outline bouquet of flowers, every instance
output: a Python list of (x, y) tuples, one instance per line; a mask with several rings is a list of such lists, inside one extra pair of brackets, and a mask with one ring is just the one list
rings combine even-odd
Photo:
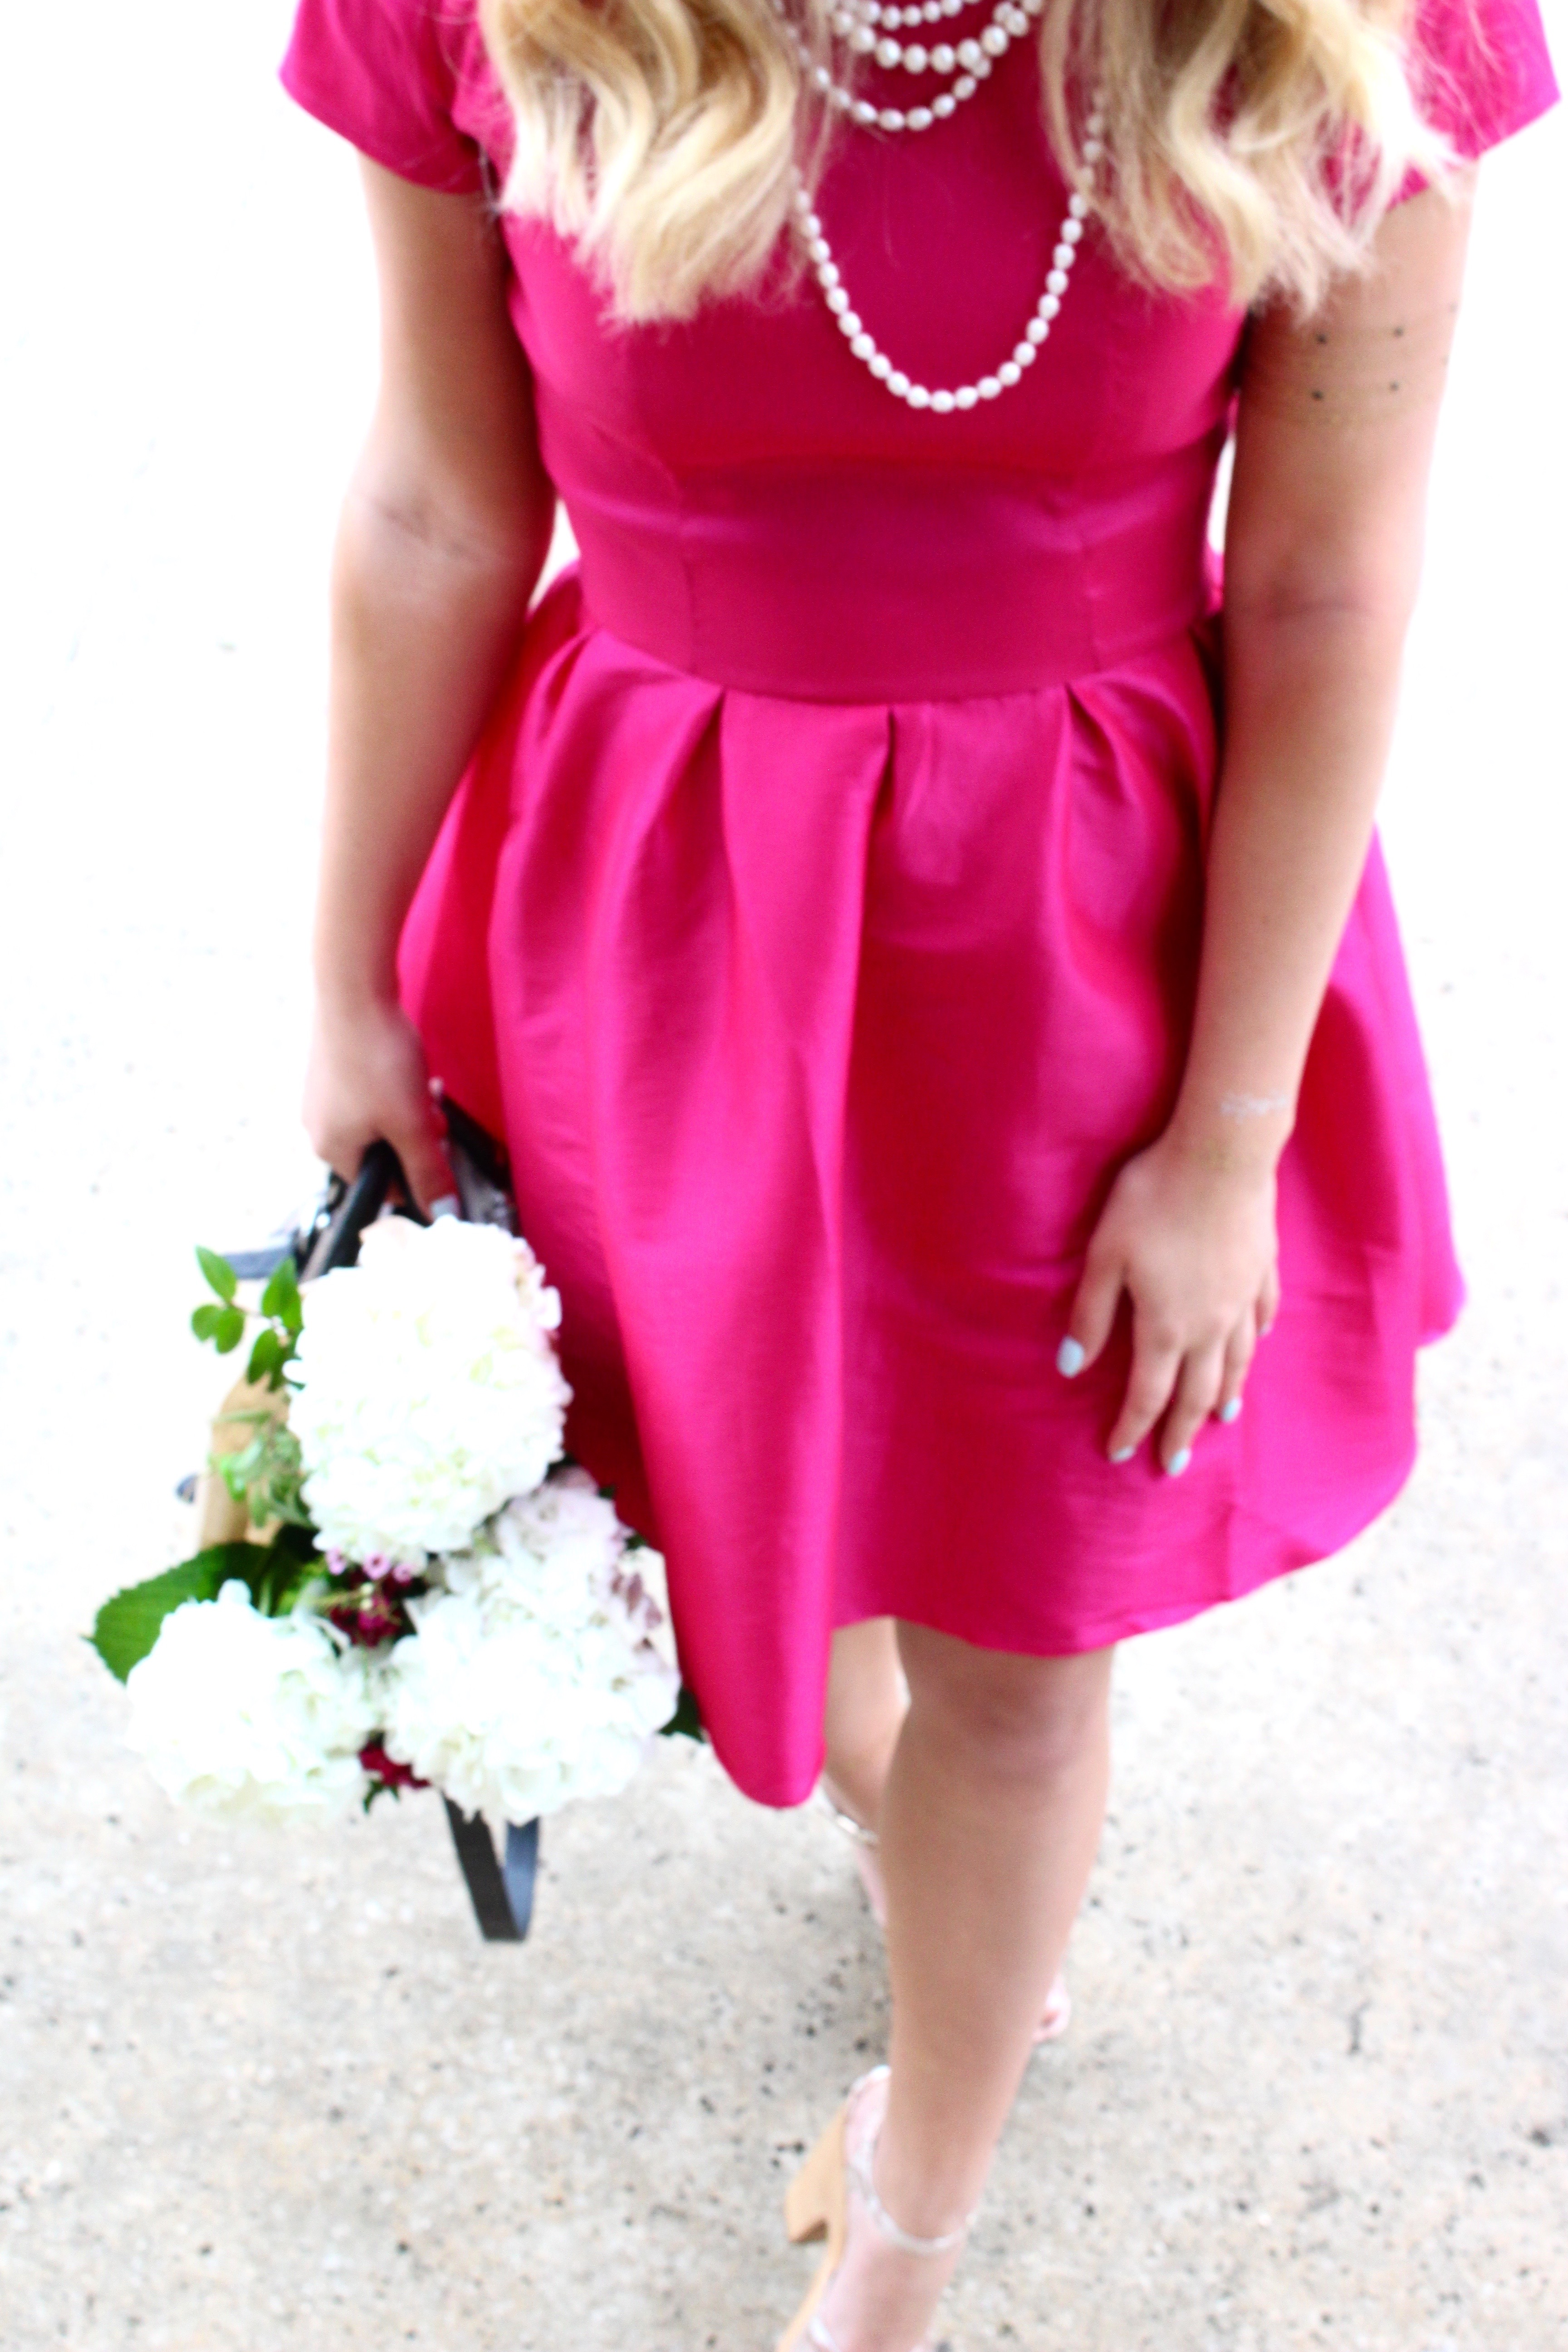
[(561, 1445), (568, 1391), (554, 1351), (560, 1304), (527, 1244), (494, 1224), (386, 1215), (363, 1231), (358, 1260), (300, 1285), (292, 1253), (277, 1264), (254, 1311), (241, 1306), (236, 1265), (208, 1250), (196, 1253), (213, 1297), (192, 1317), (196, 1337), (230, 1354), (251, 1336), (246, 1378), (218, 1423), (243, 1441), (213, 1460), (247, 1531), (117, 1594), (99, 1612), (91, 1641), (130, 1693), (130, 1739), (168, 1794), (214, 1818), (326, 1817), (403, 1787), (434, 1785), (460, 1813), (514, 1829), (578, 1797), (615, 1792), (630, 1780), (660, 1729), (686, 1728), (678, 1672), (658, 1643), (658, 1564)]

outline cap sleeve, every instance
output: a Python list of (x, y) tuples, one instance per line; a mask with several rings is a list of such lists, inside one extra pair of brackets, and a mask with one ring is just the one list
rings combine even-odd
[(1446, 134), (1460, 156), (1475, 159), (1539, 117), (1553, 104), (1559, 95), (1537, 0), (1416, 0), (1409, 67), (1411, 85), (1425, 119)]
[(459, 194), (483, 185), (479, 148), (456, 125), (453, 117), (458, 74), (449, 0), (301, 0), (279, 76), (287, 90), (304, 109), (375, 161), (401, 176), (439, 191)]

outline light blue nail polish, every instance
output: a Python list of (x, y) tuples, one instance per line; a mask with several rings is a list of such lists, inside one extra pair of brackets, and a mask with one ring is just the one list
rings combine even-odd
[(1057, 1354), (1057, 1369), (1061, 1375), (1069, 1379), (1076, 1377), (1083, 1369), (1086, 1360), (1086, 1352), (1082, 1345), (1073, 1337), (1066, 1337), (1061, 1342)]
[(1109, 1459), (1114, 1465), (1122, 1465), (1131, 1460), (1136, 1451), (1136, 1447), (1126, 1447), (1110, 1454)]
[(1238, 1395), (1227, 1401), (1219, 1410), (1217, 1417), (1222, 1423), (1230, 1424), (1237, 1419), (1242, 1410), (1242, 1400)]
[(442, 1196), (431, 1203), (429, 1213), (431, 1220), (461, 1217), (461, 1202), (458, 1195), (454, 1193)]
[(1190, 1448), (1184, 1448), (1175, 1454), (1166, 1465), (1167, 1475), (1173, 1477), (1180, 1476), (1187, 1468), (1192, 1458)]

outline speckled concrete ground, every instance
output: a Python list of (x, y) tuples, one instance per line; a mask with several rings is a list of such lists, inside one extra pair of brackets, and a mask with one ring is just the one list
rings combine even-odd
[[(262, 1231), (310, 1179), (291, 1120), (303, 1003), (300, 946), (321, 728), (322, 567), (333, 499), (368, 397), (370, 304), (347, 162), (268, 89), (285, 9), (121, 11), (88, 0), (62, 58), (58, 16), (13, 28), (6, 218), (28, 227), (3, 332), (22, 372), (7, 447), (5, 1021), (4, 1643), (0, 1691), (0, 2338), (8, 2352), (321, 2352), (409, 2343), (449, 2352), (761, 2352), (793, 2304), (805, 2265), (781, 2244), (776, 2200), (792, 2158), (886, 2029), (879, 1952), (841, 1849), (821, 1821), (749, 1808), (700, 1753), (668, 1751), (626, 1800), (550, 1824), (536, 1934), (521, 1950), (477, 1943), (432, 1800), (292, 1844), (178, 1819), (120, 1748), (122, 1698), (79, 1639), (101, 1593), (173, 1556), (172, 1482), (191, 1465), (211, 1373), (182, 1332), (193, 1238), (227, 1244)], [(1063, 2352), (1551, 2352), (1568, 2342), (1567, 1604), (1564, 793), (1563, 286), (1539, 261), (1562, 245), (1563, 131), (1552, 127), (1490, 167), (1388, 827), (1447, 1129), (1473, 1306), (1424, 1373), (1425, 1461), (1395, 1512), (1347, 1557), (1123, 1659), (1113, 1815), (1074, 1956), (1075, 2029), (1033, 2067), (947, 2329), (955, 2352), (1009, 2343)]]

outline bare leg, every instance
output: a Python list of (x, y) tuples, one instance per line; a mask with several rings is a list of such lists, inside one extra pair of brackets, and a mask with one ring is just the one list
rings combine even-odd
[(903, 1721), (906, 1701), (893, 1620), (881, 1618), (841, 1628), (833, 1636), (825, 1721), (826, 1776), (836, 1801), (869, 1829), (878, 1827), (885, 1786)]
[[(974, 2207), (1031, 2047), (1032, 2032), (1082, 1897), (1100, 1835), (1108, 1783), (1110, 1651), (1052, 1661), (983, 1651), (925, 1629), (900, 1626), (899, 1642), (911, 1698), (887, 1787), (880, 1824), (889, 1907), (889, 1955), (894, 2002), (887, 2115), (876, 2153), (875, 2184), (886, 2206), (906, 2230), (929, 2237), (952, 2230)], [(885, 2243), (856, 2206), (848, 2250), (823, 2312), (841, 2352), (914, 2352), (955, 2260), (913, 2258)]]

